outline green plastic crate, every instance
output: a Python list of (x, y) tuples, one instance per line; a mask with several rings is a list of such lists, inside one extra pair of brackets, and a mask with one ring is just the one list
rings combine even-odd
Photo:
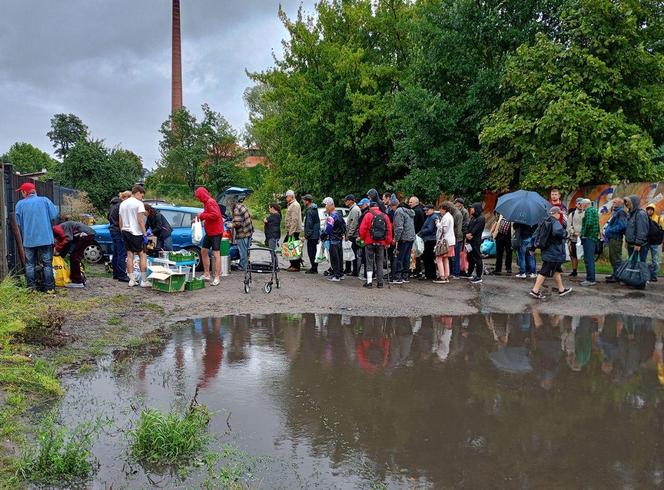
[(185, 276), (180, 274), (175, 275), (171, 275), (168, 279), (164, 280), (152, 279), (152, 285), (153, 289), (163, 292), (171, 293), (176, 292), (180, 292), (184, 291), (185, 287)]
[(205, 287), (205, 283), (206, 282), (201, 279), (192, 279), (192, 280), (185, 283), (185, 290), (189, 291), (193, 291), (206, 288)]
[(196, 259), (196, 254), (190, 254), (172, 253), (173, 252), (169, 253), (169, 259), (170, 261), (178, 263), (183, 262), (188, 262), (195, 261)]

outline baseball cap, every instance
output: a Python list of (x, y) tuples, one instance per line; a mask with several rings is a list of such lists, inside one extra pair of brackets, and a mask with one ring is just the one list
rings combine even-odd
[(308, 194), (305, 194), (302, 198), (302, 200), (309, 201), (309, 202), (313, 202), (313, 198), (312, 195)]
[(435, 209), (433, 205), (429, 204), (424, 205), (423, 207), (425, 211), (428, 210)]
[(456, 203), (463, 204), (465, 203), (465, 200), (463, 198), (459, 197), (457, 198), (456, 198), (454, 202)]
[(354, 195), (350, 194), (344, 198), (344, 201), (351, 201), (355, 202), (356, 200)]
[(322, 201), (324, 205), (334, 205), (334, 201), (331, 197), (327, 197)]
[(19, 188), (18, 186), (17, 192), (23, 192), (28, 193), (36, 191), (36, 187), (33, 183), (25, 182), (27, 183), (23, 183)]
[(360, 206), (369, 205), (370, 203), (369, 199), (365, 198), (364, 198), (360, 200), (358, 204)]
[(560, 207), (556, 206), (554, 206), (549, 209), (549, 215), (553, 215), (562, 212)]

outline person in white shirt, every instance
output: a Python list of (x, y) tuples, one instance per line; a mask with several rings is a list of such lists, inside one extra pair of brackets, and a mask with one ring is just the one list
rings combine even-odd
[(143, 202), (145, 191), (143, 187), (139, 185), (135, 185), (132, 189), (132, 196), (121, 203), (119, 210), (119, 225), (127, 253), (127, 272), (130, 278), (129, 287), (135, 287), (137, 283), (133, 275), (135, 254), (139, 255), (139, 264), (141, 275), (140, 287), (151, 287), (151, 283), (147, 279), (146, 275), (147, 267), (147, 259), (144, 242), (145, 244), (146, 229), (145, 225), (146, 215), (146, 211)]

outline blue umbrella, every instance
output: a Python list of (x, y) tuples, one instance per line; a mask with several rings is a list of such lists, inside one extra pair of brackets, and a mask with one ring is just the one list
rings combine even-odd
[(538, 224), (546, 217), (551, 204), (537, 193), (531, 191), (519, 190), (499, 197), (497, 203), (495, 210), (502, 215), (506, 219), (513, 222), (522, 223), (530, 226)]

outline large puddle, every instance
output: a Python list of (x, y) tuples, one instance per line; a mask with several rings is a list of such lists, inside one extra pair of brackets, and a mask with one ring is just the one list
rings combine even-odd
[(101, 414), (112, 417), (112, 428), (101, 433), (93, 451), (101, 464), (90, 485), (96, 488), (200, 488), (209, 476), (204, 468), (193, 469), (185, 478), (175, 472), (148, 470), (130, 460), (125, 433), (140, 406), (164, 409), (186, 406), (198, 387), (198, 400), (215, 413), (209, 428), (216, 437), (212, 450), (231, 444), (262, 461), (245, 474), (251, 488), (317, 488), (576, 487), (605, 488), (664, 485), (662, 334), (664, 322), (634, 317), (583, 317), (545, 316), (530, 314), (410, 318), (376, 318), (305, 314), (258, 315), (200, 319), (176, 331), (163, 347), (131, 362), (110, 359), (95, 373), (67, 379), (68, 390), (59, 410), (68, 426)]

